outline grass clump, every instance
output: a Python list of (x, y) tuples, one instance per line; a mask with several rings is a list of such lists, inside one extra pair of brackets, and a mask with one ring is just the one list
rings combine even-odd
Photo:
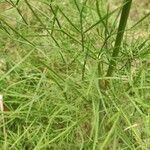
[[(149, 16), (149, 12), (142, 11), (144, 6), (147, 9), (147, 1), (145, 0), (143, 5), (137, 9), (138, 2), (132, 5), (127, 26), (126, 25), (131, 2), (130, 0), (126, 0), (121, 3), (117, 0), (113, 1), (108, 0), (84, 1), (75, 0), (71, 1), (47, 1), (43, 0), (37, 1), (20, 0), (14, 1), (10, 0), (0, 2), (0, 92), (4, 97), (5, 104), (10, 108), (10, 112), (1, 112), (0, 117), (1, 122), (0, 127), (0, 145), (1, 149), (36, 149), (60, 149), (69, 150), (87, 149), (91, 150), (104, 149), (144, 149), (149, 149), (150, 137), (149, 123), (150, 125), (149, 110), (149, 48), (150, 44), (148, 32), (149, 32), (149, 26), (148, 22)], [(105, 82), (110, 84), (106, 89)], [(139, 14), (136, 19), (132, 16)]]

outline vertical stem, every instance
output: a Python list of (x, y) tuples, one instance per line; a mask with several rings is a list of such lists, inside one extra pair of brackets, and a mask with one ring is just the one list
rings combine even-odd
[(124, 33), (126, 26), (129, 14), (132, 2), (132, 0), (124, 0), (124, 6), (123, 6), (120, 20), (119, 24), (118, 31), (114, 47), (113, 53), (110, 61), (109, 66), (107, 73), (106, 77), (107, 76), (112, 76), (113, 73), (116, 67), (116, 63), (118, 55), (120, 50), (121, 42), (122, 42)]

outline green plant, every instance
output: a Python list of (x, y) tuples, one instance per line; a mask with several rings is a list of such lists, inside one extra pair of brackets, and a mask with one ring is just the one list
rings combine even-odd
[[(147, 68), (149, 67), (149, 60), (148, 56), (149, 52), (150, 42), (146, 34), (149, 30), (149, 23), (148, 18), (150, 13), (146, 13), (148, 8), (145, 1), (141, 4), (139, 0), (133, 1), (130, 21), (128, 30), (125, 29), (125, 21), (119, 29), (115, 45), (111, 44), (115, 41), (116, 31), (119, 23), (118, 19), (123, 8), (125, 13), (126, 0), (122, 3), (118, 0), (62, 0), (31, 0), (4, 0), (0, 4), (0, 91), (4, 96), (5, 104), (10, 108), (10, 112), (0, 112), (0, 146), (2, 150), (13, 149), (19, 149), (38, 150), (42, 149), (85, 150), (109, 149), (116, 150), (127, 149), (131, 150), (140, 149), (149, 149), (150, 130), (149, 127), (150, 122), (149, 87), (149, 73)], [(109, 88), (105, 89), (99, 88), (98, 81), (103, 81), (110, 80)], [(110, 75), (106, 76), (109, 57), (113, 64)], [(124, 31), (127, 31), (126, 39), (122, 37)], [(115, 51), (115, 57), (110, 55), (113, 50)], [(99, 69), (97, 72), (97, 65), (99, 62)], [(120, 56), (122, 61), (116, 58)], [(112, 73), (117, 70), (115, 75)], [(2, 5), (5, 9), (1, 9)], [(138, 16), (133, 12), (137, 12)], [(140, 35), (136, 35), (140, 32)]]
[(108, 69), (107, 74), (106, 76), (110, 77), (110, 75), (111, 77), (115, 69), (117, 63), (117, 59), (120, 49), (123, 38), (123, 37), (125, 30), (129, 14), (132, 2), (132, 0), (124, 0), (124, 3), (123, 4), (121, 16), (119, 24), (117, 36), (115, 42), (114, 48), (111, 59), (109, 64), (109, 68)]

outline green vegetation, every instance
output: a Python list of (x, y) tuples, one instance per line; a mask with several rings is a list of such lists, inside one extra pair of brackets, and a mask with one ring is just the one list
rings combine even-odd
[(11, 109), (7, 112), (0, 112), (0, 149), (5, 150), (61, 150), (121, 150), (125, 149), (134, 150), (150, 150), (150, 96), (149, 91), (150, 87), (149, 58), (150, 47), (149, 26), (150, 15), (149, 8), (149, 0), (137, 1), (127, 0), (68, 0), (31, 0), (0, 0), (0, 94), (3, 95), (5, 104)]

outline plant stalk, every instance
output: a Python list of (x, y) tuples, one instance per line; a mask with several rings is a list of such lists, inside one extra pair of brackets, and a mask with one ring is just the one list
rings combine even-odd
[(124, 6), (123, 6), (120, 20), (117, 34), (115, 42), (114, 48), (111, 59), (109, 65), (108, 70), (106, 76), (108, 77), (112, 76), (113, 73), (116, 67), (117, 59), (120, 49), (123, 38), (123, 37), (125, 30), (129, 14), (132, 2), (132, 0), (124, 0)]

